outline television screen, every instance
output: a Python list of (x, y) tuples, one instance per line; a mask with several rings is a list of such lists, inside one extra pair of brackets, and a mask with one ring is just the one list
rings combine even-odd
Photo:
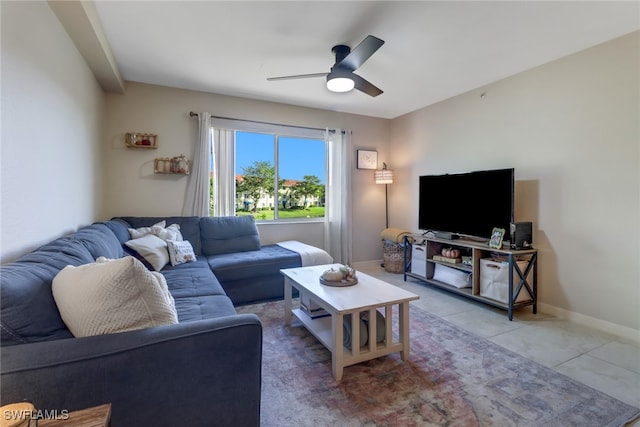
[(494, 227), (503, 228), (508, 236), (510, 223), (514, 217), (514, 168), (439, 175), (427, 175), (419, 177), (419, 229), (425, 231), (451, 232), (459, 235), (485, 238), (489, 238)]

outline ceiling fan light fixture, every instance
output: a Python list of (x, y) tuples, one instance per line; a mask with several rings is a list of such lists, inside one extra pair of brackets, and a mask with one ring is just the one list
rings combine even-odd
[(354, 89), (355, 85), (354, 80), (349, 77), (345, 77), (344, 75), (337, 75), (334, 73), (330, 73), (327, 77), (327, 87), (330, 91), (342, 93), (343, 92), (348, 92)]

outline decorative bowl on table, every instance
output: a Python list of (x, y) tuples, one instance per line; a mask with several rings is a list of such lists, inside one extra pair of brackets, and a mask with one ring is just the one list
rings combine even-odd
[(320, 278), (320, 283), (324, 285), (331, 286), (341, 287), (354, 285), (358, 283), (355, 270), (350, 267), (345, 265), (337, 269), (332, 267), (331, 269), (324, 271)]

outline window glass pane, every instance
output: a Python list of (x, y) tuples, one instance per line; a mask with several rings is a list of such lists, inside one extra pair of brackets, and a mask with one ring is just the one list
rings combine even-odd
[(238, 215), (251, 214), (255, 216), (257, 220), (274, 220), (274, 208), (275, 200), (274, 196), (275, 166), (274, 135), (267, 134), (237, 131), (235, 136), (236, 150), (236, 163), (235, 167), (236, 179), (236, 210)]
[[(235, 131), (236, 155), (235, 172), (236, 188), (236, 215), (254, 215), (257, 220), (268, 220), (324, 217), (325, 184), (326, 164), (325, 141), (321, 139), (294, 137), (244, 131)], [(278, 177), (276, 193), (276, 172)]]
[(278, 172), (281, 183), (278, 214), (278, 219), (324, 217), (324, 206), (326, 165), (325, 160), (326, 153), (324, 140), (311, 139), (280, 136), (278, 140)]

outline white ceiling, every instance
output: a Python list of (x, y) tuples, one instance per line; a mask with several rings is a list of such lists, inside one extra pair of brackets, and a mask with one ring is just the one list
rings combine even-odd
[[(481, 2), (382, 1), (256, 1), (95, 1), (95, 7), (123, 79), (127, 80), (386, 118), (393, 118), (628, 33), (640, 29), (640, 2), (514, 1)], [(328, 92), (323, 77), (318, 78), (268, 82), (267, 77), (297, 74), (328, 72), (335, 61), (330, 49), (338, 43), (354, 47), (370, 33), (386, 42), (356, 73), (385, 91), (375, 99), (358, 91), (342, 94)]]

